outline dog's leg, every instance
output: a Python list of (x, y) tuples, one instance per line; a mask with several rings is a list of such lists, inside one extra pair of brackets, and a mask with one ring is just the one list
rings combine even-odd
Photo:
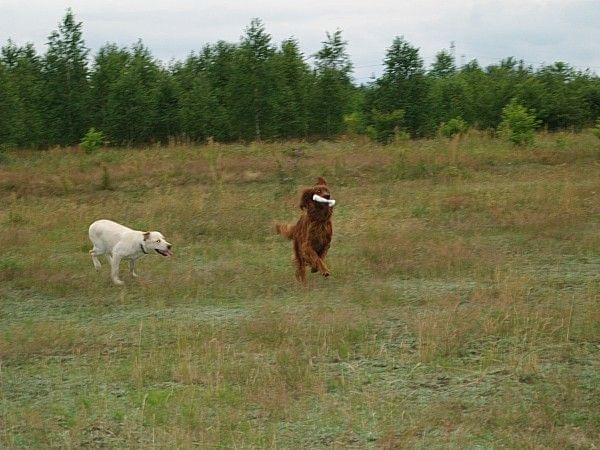
[(296, 273), (295, 273), (297, 280), (301, 282), (302, 284), (306, 284), (306, 268), (304, 262), (300, 260), (300, 261), (296, 260)]
[(135, 263), (135, 261), (134, 259), (130, 259), (129, 262), (129, 266), (130, 274), (134, 277), (138, 277), (138, 275), (135, 271), (134, 267)]
[(101, 264), (97, 256), (99, 256), (101, 254), (97, 248), (95, 245), (93, 249), (89, 251), (89, 253), (91, 257), (95, 268), (98, 270), (101, 268)]
[(329, 277), (330, 273), (328, 268), (324, 262), (314, 250), (311, 246), (305, 246), (304, 250), (304, 254), (307, 256), (308, 262), (312, 267), (317, 269), (324, 277)]
[(111, 259), (110, 257), (111, 267), (111, 277), (114, 283), (118, 285), (124, 285), (123, 281), (119, 279), (119, 267), (121, 259), (121, 256), (117, 254), (113, 254)]
[[(325, 258), (327, 254), (328, 250), (328, 248), (325, 248), (318, 256), (323, 263), (324, 265), (325, 263)], [(319, 271), (318, 267), (317, 266), (313, 266), (311, 269), (311, 273), (315, 273)]]
[(302, 283), (302, 284), (306, 285), (306, 272), (305, 263), (302, 256), (302, 252), (299, 244), (297, 240), (294, 240), (293, 244), (294, 254), (294, 261), (296, 265), (296, 279)]

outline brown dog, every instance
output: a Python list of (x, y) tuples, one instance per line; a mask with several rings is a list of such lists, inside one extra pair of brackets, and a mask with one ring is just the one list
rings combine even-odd
[(319, 271), (325, 278), (331, 274), (324, 261), (332, 239), (332, 224), (331, 219), (333, 208), (330, 204), (312, 199), (315, 194), (323, 199), (331, 201), (331, 195), (325, 178), (319, 177), (315, 186), (302, 192), (299, 206), (303, 210), (303, 214), (295, 225), (276, 224), (277, 233), (293, 241), (294, 254), (296, 267), (296, 278), (303, 283), (306, 283), (306, 265), (310, 266), (313, 273)]

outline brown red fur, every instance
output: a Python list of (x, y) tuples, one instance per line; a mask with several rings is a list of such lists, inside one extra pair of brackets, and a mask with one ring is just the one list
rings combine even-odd
[(312, 272), (319, 272), (325, 277), (329, 276), (330, 272), (324, 260), (329, 249), (332, 237), (332, 224), (331, 217), (334, 209), (325, 203), (319, 203), (313, 200), (313, 195), (316, 194), (327, 199), (330, 199), (330, 192), (325, 178), (319, 177), (316, 185), (302, 192), (299, 205), (303, 212), (297, 223), (293, 225), (283, 224), (276, 224), (276, 232), (281, 235), (293, 241), (294, 256), (296, 267), (296, 277), (301, 283), (306, 283), (306, 266), (310, 266)]

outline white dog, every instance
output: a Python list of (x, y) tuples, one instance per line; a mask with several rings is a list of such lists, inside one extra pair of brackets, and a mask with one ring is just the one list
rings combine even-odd
[(133, 230), (110, 220), (97, 220), (89, 226), (89, 236), (94, 248), (89, 252), (96, 270), (102, 266), (97, 256), (105, 255), (111, 266), (111, 278), (115, 284), (122, 286), (123, 282), (119, 278), (119, 266), (121, 259), (127, 259), (129, 263), (129, 268), (132, 276), (137, 277), (134, 268), (135, 261), (146, 254), (156, 252), (167, 257), (172, 255), (171, 249), (172, 245), (166, 241), (163, 235), (158, 231), (145, 232)]

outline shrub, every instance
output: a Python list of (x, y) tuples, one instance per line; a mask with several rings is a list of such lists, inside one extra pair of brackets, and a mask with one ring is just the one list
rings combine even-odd
[(402, 140), (406, 139), (408, 135), (404, 132), (403, 127), (405, 112), (401, 109), (397, 109), (387, 113), (376, 110), (372, 110), (372, 123), (367, 127), (366, 132), (371, 139), (384, 143), (388, 143), (395, 140)]
[(528, 110), (522, 105), (517, 102), (514, 99), (504, 107), (502, 111), (502, 120), (499, 126), (499, 132), (515, 145), (528, 145), (532, 143), (534, 138), (534, 131), (539, 124), (533, 112)]
[(451, 138), (458, 134), (463, 134), (467, 131), (469, 127), (467, 123), (462, 119), (459, 115), (458, 117), (452, 118), (447, 122), (440, 125), (440, 134), (447, 138)]
[(351, 134), (360, 134), (365, 132), (364, 118), (361, 112), (354, 112), (353, 113), (345, 115), (343, 119), (346, 127), (347, 132)]
[(376, 128), (372, 125), (368, 125), (366, 128), (365, 132), (368, 137), (372, 140), (377, 141), (377, 132)]
[(85, 151), (86, 153), (90, 153), (96, 150), (102, 146), (104, 142), (104, 136), (102, 132), (97, 130), (92, 127), (88, 131), (81, 140), (80, 145)]

